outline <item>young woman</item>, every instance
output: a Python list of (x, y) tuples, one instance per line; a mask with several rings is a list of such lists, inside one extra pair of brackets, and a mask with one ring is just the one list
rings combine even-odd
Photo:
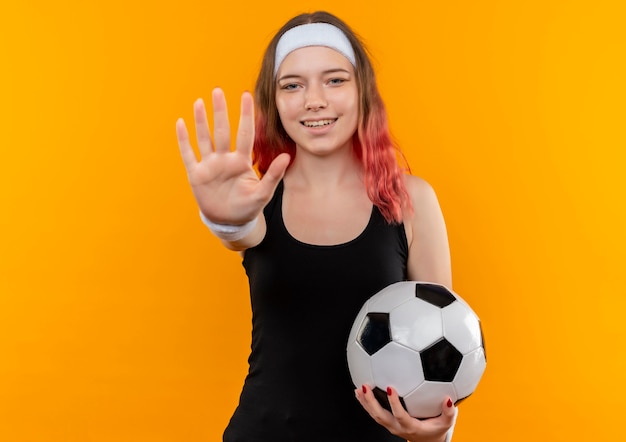
[(397, 162), (398, 151), (391, 140), (371, 63), (360, 41), (345, 23), (325, 11), (294, 17), (279, 30), (267, 48), (255, 89), (256, 122), (252, 95), (244, 92), (235, 147), (232, 151), (224, 92), (213, 90), (214, 139), (212, 143), (203, 102), (199, 99), (194, 106), (196, 132), (201, 161), (197, 161), (183, 120), (177, 121), (177, 134), (181, 153), (203, 221), (229, 248), (243, 253), (243, 264), (249, 279), (253, 318), (252, 347), (248, 373), (237, 408), (224, 434), (224, 442), (398, 442), (431, 442), (449, 440), (456, 410), (449, 399), (443, 402), (440, 417), (421, 421), (408, 416), (393, 388), (387, 389), (391, 412), (380, 406), (369, 385), (352, 386), (344, 353), (350, 326), (364, 302), (383, 287), (401, 280), (424, 280), (451, 286), (450, 256), (444, 220), (434, 191), (425, 181), (406, 173)]

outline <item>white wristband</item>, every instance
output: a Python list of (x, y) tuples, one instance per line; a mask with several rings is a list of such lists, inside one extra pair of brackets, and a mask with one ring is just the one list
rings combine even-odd
[(247, 223), (242, 225), (232, 225), (215, 223), (211, 221), (200, 211), (200, 217), (202, 221), (214, 235), (223, 240), (233, 242), (241, 239), (248, 235), (255, 227), (258, 221), (258, 217)]

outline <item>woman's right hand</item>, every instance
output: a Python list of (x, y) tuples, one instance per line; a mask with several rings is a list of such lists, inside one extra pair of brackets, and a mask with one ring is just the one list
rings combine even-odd
[(187, 171), (188, 179), (199, 207), (204, 216), (213, 222), (222, 224), (241, 225), (253, 220), (259, 215), (272, 196), (290, 161), (288, 154), (281, 154), (273, 162), (264, 176), (260, 180), (252, 164), (252, 150), (254, 139), (254, 106), (252, 96), (246, 92), (242, 95), (240, 119), (235, 146), (235, 150), (231, 151), (230, 130), (226, 102), (223, 91), (217, 88), (212, 93), (214, 113), (214, 143), (212, 142), (203, 100), (199, 99), (194, 103), (194, 115), (198, 148), (202, 159), (198, 161), (190, 142), (188, 131), (182, 118), (177, 121), (176, 128), (180, 152)]

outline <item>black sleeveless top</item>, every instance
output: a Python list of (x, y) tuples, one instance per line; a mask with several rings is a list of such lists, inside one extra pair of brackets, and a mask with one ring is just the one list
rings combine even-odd
[(345, 353), (348, 335), (355, 317), (366, 300), (385, 286), (407, 278), (408, 246), (403, 224), (388, 224), (374, 205), (368, 226), (358, 237), (344, 244), (325, 246), (305, 244), (293, 238), (285, 228), (282, 215), (282, 182), (264, 212), (268, 228), (265, 237), (259, 245), (246, 251), (243, 264), (249, 279), (252, 311), (252, 346), (249, 361), (249, 369), (238, 406), (223, 436), (224, 442), (396, 442), (405, 440), (392, 435), (369, 416), (354, 396), (354, 388), (349, 375)]

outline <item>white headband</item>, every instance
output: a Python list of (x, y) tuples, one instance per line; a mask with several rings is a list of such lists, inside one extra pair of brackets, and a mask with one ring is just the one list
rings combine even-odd
[(335, 50), (343, 55), (356, 67), (356, 60), (353, 48), (345, 34), (338, 28), (333, 25), (326, 23), (311, 23), (300, 25), (290, 29), (283, 34), (279, 40), (276, 49), (274, 69), (274, 76), (276, 76), (279, 67), (287, 55), (299, 48), (313, 46), (321, 46), (328, 47)]

